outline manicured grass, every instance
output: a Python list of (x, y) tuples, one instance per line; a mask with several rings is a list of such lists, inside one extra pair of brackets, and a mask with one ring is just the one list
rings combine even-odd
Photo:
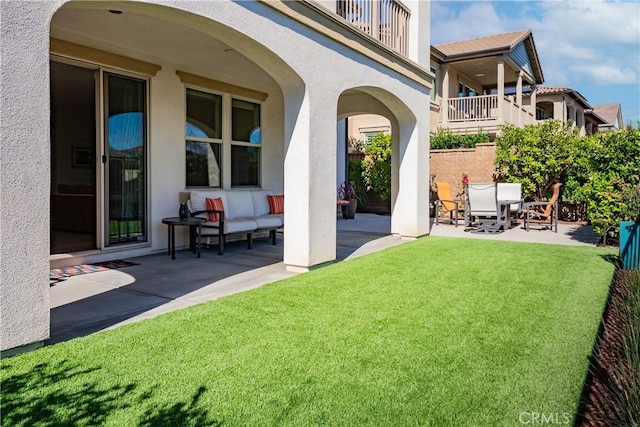
[(207, 425), (445, 425), (517, 425), (533, 413), (574, 417), (614, 268), (608, 260), (612, 251), (594, 248), (428, 237), (374, 254), (322, 268), (291, 279), (142, 322), (49, 347), (2, 361), (2, 421), (8, 425), (202, 426)]

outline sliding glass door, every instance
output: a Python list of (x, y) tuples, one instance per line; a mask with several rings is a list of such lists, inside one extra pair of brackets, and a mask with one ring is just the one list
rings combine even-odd
[(104, 73), (105, 133), (105, 155), (103, 159), (105, 166), (105, 197), (106, 234), (105, 245), (110, 246), (126, 243), (147, 241), (146, 206), (146, 194), (147, 106), (146, 81), (108, 73)]
[(96, 215), (97, 211), (96, 106), (96, 80), (99, 76), (97, 68), (81, 67), (59, 62), (52, 61), (50, 65), (50, 84), (51, 126), (50, 130), (51, 152), (50, 241), (50, 254), (58, 254), (94, 250), (99, 247)]

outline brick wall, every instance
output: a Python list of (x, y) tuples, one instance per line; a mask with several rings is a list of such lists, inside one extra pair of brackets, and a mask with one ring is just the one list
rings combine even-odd
[(463, 173), (467, 174), (470, 182), (492, 182), (495, 171), (494, 162), (496, 149), (494, 143), (478, 143), (475, 149), (434, 150), (430, 150), (430, 174), (435, 176), (435, 181), (444, 181), (449, 183), (452, 188), (452, 195), (455, 197), (457, 193), (462, 193), (462, 186), (461, 182)]

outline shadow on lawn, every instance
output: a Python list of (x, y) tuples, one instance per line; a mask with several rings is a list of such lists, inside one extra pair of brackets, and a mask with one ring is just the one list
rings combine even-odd
[(206, 387), (200, 386), (189, 403), (185, 402), (178, 402), (166, 408), (160, 408), (154, 407), (146, 411), (138, 425), (142, 427), (171, 426), (192, 426), (196, 427), (203, 426), (221, 426), (223, 422), (210, 419), (207, 409), (198, 406), (198, 402), (203, 393), (206, 391)]
[[(115, 412), (126, 410), (133, 405), (142, 405), (153, 396), (153, 392), (137, 392), (135, 383), (119, 384), (99, 384), (90, 378), (98, 373), (100, 367), (86, 368), (65, 360), (58, 363), (40, 363), (27, 372), (6, 375), (6, 370), (11, 369), (11, 362), (4, 362), (3, 367), (1, 413), (3, 425), (22, 426), (47, 426), (104, 425)], [(218, 426), (222, 423), (211, 419), (206, 409), (198, 406), (198, 401), (207, 388), (201, 386), (195, 393), (190, 402), (177, 402), (167, 408), (159, 407), (152, 403), (136, 425), (143, 426)]]

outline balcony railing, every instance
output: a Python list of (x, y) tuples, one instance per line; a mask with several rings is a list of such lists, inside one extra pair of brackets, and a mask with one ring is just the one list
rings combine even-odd
[(480, 96), (455, 98), (448, 100), (448, 122), (491, 120), (498, 118), (497, 114), (498, 100), (497, 95), (484, 95)]
[(502, 115), (498, 108), (498, 95), (483, 95), (481, 96), (453, 98), (448, 100), (448, 105), (445, 112), (448, 122), (471, 122), (499, 120), (516, 125), (521, 125), (533, 123), (535, 119), (532, 113), (526, 108), (522, 106), (518, 106), (511, 97), (505, 97), (504, 99)]
[(381, 42), (393, 50), (403, 55), (407, 56), (410, 10), (400, 2), (396, 0), (337, 0), (336, 5), (336, 13), (363, 31)]

